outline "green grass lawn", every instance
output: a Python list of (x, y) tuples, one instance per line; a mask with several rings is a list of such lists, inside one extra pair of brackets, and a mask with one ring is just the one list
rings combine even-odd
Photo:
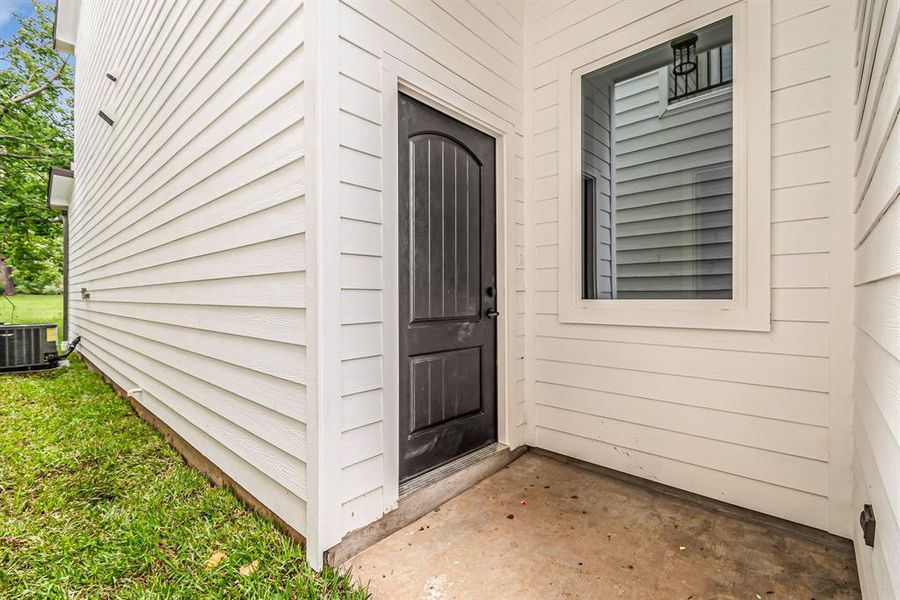
[(62, 336), (63, 304), (61, 295), (28, 295), (21, 294), (9, 297), (0, 297), (0, 322), (16, 324), (47, 323), (57, 323), (59, 327), (59, 335)]
[[(352, 586), (348, 576), (329, 570), (317, 575), (305, 563), (301, 547), (288, 539), (271, 524), (240, 503), (229, 490), (213, 487), (204, 477), (186, 465), (155, 430), (139, 418), (99, 377), (87, 370), (82, 360), (74, 359), (70, 367), (46, 373), (0, 377), (0, 598), (204, 598), (238, 597), (267, 598), (364, 598), (365, 592)], [(61, 304), (50, 297), (31, 297), (19, 304), (20, 319), (56, 321)], [(218, 552), (226, 556), (212, 568), (206, 564)], [(249, 575), (239, 572), (250, 565), (256, 566)]]

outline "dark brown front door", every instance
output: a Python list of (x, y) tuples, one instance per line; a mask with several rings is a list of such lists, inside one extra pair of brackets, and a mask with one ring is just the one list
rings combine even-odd
[(399, 231), (400, 479), (405, 480), (496, 441), (496, 335), (497, 312), (495, 218), (495, 139), (401, 93), (399, 100)]

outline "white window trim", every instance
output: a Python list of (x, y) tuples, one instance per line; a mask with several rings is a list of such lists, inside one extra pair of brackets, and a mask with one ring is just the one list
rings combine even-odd
[[(618, 325), (766, 331), (771, 330), (770, 231), (770, 91), (770, 4), (768, 0), (743, 0), (711, 12), (707, 3), (681, 3), (682, 10), (691, 12), (682, 24), (663, 31), (650, 31), (646, 21), (639, 21), (624, 27), (629, 41), (599, 47), (599, 58), (585, 64), (576, 57), (562, 60), (559, 66), (559, 123), (560, 127), (559, 182), (559, 320), (563, 322)], [(686, 300), (586, 299), (581, 298), (581, 135), (573, 135), (581, 130), (581, 76), (730, 16), (733, 20), (733, 134), (734, 138), (733, 241), (734, 298), (729, 300), (697, 299)]]

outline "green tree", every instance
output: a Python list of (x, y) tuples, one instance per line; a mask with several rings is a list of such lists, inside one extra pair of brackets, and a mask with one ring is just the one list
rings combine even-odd
[[(66, 57), (53, 50), (53, 9), (39, 0), (32, 0), (34, 11), (31, 17), (17, 16), (20, 28), (10, 40), (0, 42), (0, 55), (5, 62), (0, 73), (0, 277), (3, 281), (3, 293), (57, 293), (62, 282), (62, 226), (58, 215), (44, 206), (49, 166), (67, 166), (71, 163), (73, 144), (73, 70)], [(15, 286), (7, 279), (10, 266)]]

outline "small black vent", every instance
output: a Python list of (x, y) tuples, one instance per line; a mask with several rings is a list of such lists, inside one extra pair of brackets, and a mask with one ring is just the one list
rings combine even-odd
[(98, 115), (110, 126), (114, 125), (115, 119), (110, 115), (101, 109), (101, 110), (98, 111)]
[(863, 533), (865, 544), (871, 547), (874, 547), (875, 539), (875, 533), (876, 521), (873, 508), (871, 504), (865, 504), (863, 510), (860, 514), (860, 523)]

